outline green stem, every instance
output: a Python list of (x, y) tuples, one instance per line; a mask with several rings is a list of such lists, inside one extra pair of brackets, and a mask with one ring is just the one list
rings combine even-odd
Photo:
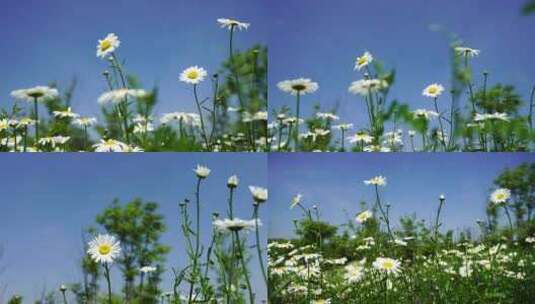
[(300, 126), (299, 122), (300, 116), (300, 92), (298, 92), (296, 96), (296, 125), (294, 133), (295, 151), (298, 151), (299, 147), (299, 140)]
[(199, 99), (198, 100), (197, 88), (197, 84), (194, 84), (193, 87), (194, 92), (194, 96), (198, 112), (200, 117), (201, 129), (201, 135), (205, 142), (207, 150), (208, 148), (209, 150), (209, 143), (206, 134), (205, 127), (202, 110)]
[(267, 281), (267, 277), (264, 264), (262, 255), (262, 251), (260, 241), (258, 220), (259, 212), (259, 205), (255, 203), (254, 208), (255, 229), (256, 245), (257, 251), (259, 262), (259, 263), (264, 281), (267, 287), (268, 282)]
[(36, 96), (34, 99), (35, 125), (35, 141), (34, 145), (36, 145), (38, 144), (39, 136), (39, 123), (38, 104), (38, 100)]
[(108, 304), (112, 304), (112, 296), (111, 285), (109, 269), (108, 263), (104, 263), (105, 274), (106, 282), (107, 280), (108, 298)]
[(243, 250), (241, 244), (241, 242), (239, 236), (238, 231), (234, 231), (235, 236), (236, 240), (239, 257), (241, 262), (247, 287), (249, 295), (250, 303), (251, 304), (255, 303), (254, 300), (254, 296), (251, 285), (248, 272), (246, 263)]
[(445, 137), (444, 128), (443, 129), (442, 119), (442, 115), (439, 111), (437, 102), (437, 98), (435, 96), (434, 100), (434, 104), (435, 110), (436, 111), (438, 115), (438, 119), (441, 133), (441, 142), (443, 145), (445, 153), (447, 149), (444, 137)]
[(390, 224), (388, 215), (385, 213), (383, 208), (381, 202), (379, 194), (378, 186), (376, 185), (375, 184), (376, 201), (382, 215), (386, 224), (389, 235), (391, 238), (393, 242), (394, 238), (394, 235), (393, 237), (392, 231), (390, 227)]

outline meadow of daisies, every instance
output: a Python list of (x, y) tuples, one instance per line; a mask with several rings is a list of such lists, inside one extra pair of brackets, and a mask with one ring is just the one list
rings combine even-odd
[(535, 298), (535, 223), (533, 216), (535, 164), (524, 164), (501, 173), (488, 195), (487, 219), (473, 221), (477, 230), (450, 231), (443, 228), (444, 210), (452, 206), (447, 196), (437, 193), (434, 203), (437, 212), (431, 215), (433, 220), (427, 222), (414, 216), (402, 216), (398, 222), (393, 222), (391, 212), (393, 208), (403, 208), (383, 201), (391, 182), (386, 176), (376, 176), (362, 182), (360, 190), (365, 191), (370, 199), (361, 202), (361, 208), (348, 211), (356, 214), (351, 221), (341, 225), (333, 225), (322, 219), (322, 209), (316, 203), (307, 201), (307, 194), (298, 194), (288, 200), (289, 207), (302, 217), (293, 220), (295, 237), (288, 239), (270, 239), (268, 244), (269, 262), (269, 295), (271, 303), (488, 303), (532, 303)]
[[(178, 201), (175, 214), (161, 214), (158, 203), (137, 199), (124, 203), (115, 200), (97, 215), (94, 224), (87, 226), (82, 237), (84, 251), (81, 257), (73, 256), (73, 262), (79, 260), (78, 266), (82, 276), (79, 282), (65, 282), (52, 290), (49, 286), (37, 303), (41, 304), (70, 303), (90, 304), (149, 303), (260, 303), (264, 300), (267, 278), (266, 260), (266, 244), (261, 243), (260, 230), (263, 229), (261, 211), (268, 198), (268, 189), (254, 185), (242, 186), (238, 175), (233, 175), (219, 182), (222, 189), (226, 188), (227, 196), (222, 198), (220, 203), (226, 205), (226, 214), (220, 214), (206, 209), (205, 194), (211, 190), (203, 186), (212, 172), (207, 166), (197, 165), (191, 174), (191, 196)], [(184, 242), (181, 246), (186, 257), (186, 263), (175, 263), (165, 259), (172, 247), (160, 241), (162, 234), (167, 230), (165, 217), (171, 217), (183, 234), (176, 239)], [(0, 276), (0, 301), (8, 301), (3, 303), (30, 303), (31, 299), (27, 299), (10, 288), (4, 277)], [(236, 213), (237, 206), (242, 210), (250, 210), (250, 217), (240, 219)], [(237, 196), (238, 187), (248, 187), (249, 197)], [(211, 228), (206, 232), (200, 222), (211, 222)], [(264, 283), (253, 285), (253, 276), (259, 276), (256, 280)], [(9, 287), (9, 298), (5, 299), (4, 288)], [(173, 278), (170, 284), (163, 280), (164, 276)], [(251, 267), (261, 267), (254, 271)]]
[[(394, 86), (396, 77), (404, 77), (384, 67), (371, 52), (366, 51), (355, 59), (354, 66), (356, 80), (349, 85), (348, 90), (355, 98), (354, 106), (367, 115), (367, 122), (341, 121), (337, 113), (321, 111), (321, 101), (314, 108), (315, 114), (311, 117), (301, 117), (302, 106), (312, 107), (310, 103), (314, 101), (311, 95), (319, 89), (319, 84), (311, 79), (303, 78), (284, 80), (277, 83), (277, 88), (288, 94), (288, 105), (278, 109), (274, 109), (268, 125), (272, 141), (272, 149), (278, 151), (319, 151), (392, 152), (401, 151), (414, 152), (441, 151), (445, 152), (462, 151), (468, 152), (479, 151), (491, 152), (500, 151), (533, 151), (535, 138), (533, 115), (535, 93), (535, 84), (529, 92), (517, 92), (513, 86), (493, 83), (491, 75), (486, 71), (477, 71), (472, 69), (471, 62), (484, 54), (480, 51), (454, 42), (451, 46), (451, 84), (429, 83), (415, 90), (422, 90), (422, 98), (428, 99), (428, 107), (415, 109), (389, 96), (390, 89)], [(520, 96), (525, 93), (530, 97), (527, 101)]]
[[(231, 19), (221, 18), (216, 21), (228, 34), (222, 32), (221, 43), (228, 44), (228, 57), (218, 71), (207, 71), (202, 66), (194, 65), (184, 68), (182, 72), (177, 71), (177, 84), (191, 91), (191, 101), (198, 111), (192, 113), (180, 111), (165, 113), (154, 113), (154, 107), (158, 100), (158, 88), (147, 90), (140, 87), (140, 82), (126, 64), (127, 54), (120, 54), (121, 39), (112, 32), (97, 43), (96, 54), (103, 66), (101, 78), (108, 91), (101, 94), (94, 104), (101, 107), (102, 116), (97, 118), (83, 115), (70, 105), (75, 85), (70, 86), (63, 90), (54, 85), (41, 85), (29, 88), (17, 89), (11, 92), (12, 106), (1, 110), (0, 117), (0, 151), (13, 152), (71, 152), (84, 151), (107, 152), (178, 151), (265, 151), (267, 146), (267, 87), (266, 83), (267, 63), (267, 50), (265, 46), (255, 45), (246, 50), (237, 50), (235, 44), (240, 32), (248, 29), (251, 24)], [(211, 93), (203, 96), (199, 91), (200, 86), (211, 88), (203, 90)], [(202, 62), (203, 58), (194, 58), (192, 63)]]

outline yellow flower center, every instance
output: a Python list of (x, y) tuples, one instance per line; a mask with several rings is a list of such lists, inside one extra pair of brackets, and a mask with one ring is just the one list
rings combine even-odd
[(431, 94), (436, 94), (438, 90), (437, 87), (433, 87), (435, 86), (431, 87), (428, 89), (428, 92)]
[(186, 77), (193, 80), (198, 78), (199, 77), (199, 73), (195, 70), (192, 70), (188, 72), (186, 76), (188, 76)]
[(383, 264), (383, 268), (388, 270), (393, 269), (395, 265), (394, 264), (392, 261), (385, 261)]
[(366, 63), (367, 61), (365, 57), (363, 56), (364, 57), (359, 57), (358, 60), (358, 65), (362, 65)]
[(110, 41), (108, 40), (102, 40), (100, 43), (100, 47), (101, 51), (105, 51), (112, 47), (112, 45)]
[(111, 247), (110, 245), (106, 244), (101, 244), (98, 249), (99, 253), (102, 255), (106, 255), (110, 253), (112, 248)]
[(499, 195), (498, 193), (496, 197), (498, 197), (496, 198), (500, 200), (505, 199), (505, 195), (502, 193), (499, 193)]

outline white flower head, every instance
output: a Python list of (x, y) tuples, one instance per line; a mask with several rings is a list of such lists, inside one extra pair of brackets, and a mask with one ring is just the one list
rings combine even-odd
[(311, 79), (305, 78), (296, 78), (298, 79), (286, 80), (282, 81), (277, 84), (277, 87), (282, 91), (288, 93), (292, 95), (303, 95), (313, 93), (318, 90), (319, 86), (317, 82), (313, 82)]
[(291, 199), (290, 208), (291, 209), (292, 209), (300, 203), (302, 199), (302, 194), (298, 194), (296, 195)]
[(386, 177), (381, 176), (377, 176), (370, 179), (364, 181), (364, 184), (368, 185), (385, 186), (387, 182), (386, 179)]
[(99, 104), (104, 104), (108, 103), (117, 104), (121, 102), (126, 101), (129, 97), (134, 98), (140, 98), (146, 96), (146, 91), (139, 89), (130, 89), (123, 88), (114, 90), (103, 93), (98, 99)]
[(11, 92), (11, 96), (16, 99), (32, 102), (36, 101), (39, 102), (56, 98), (60, 95), (57, 89), (46, 86), (37, 86), (31, 88), (16, 90)]
[(103, 40), (99, 40), (98, 42), (97, 49), (97, 57), (101, 58), (105, 58), (109, 55), (113, 53), (120, 45), (120, 41), (118, 37), (114, 34), (110, 32)]
[(69, 107), (65, 110), (61, 111), (53, 111), (54, 116), (58, 118), (75, 118), (79, 117), (79, 114), (73, 113), (71, 107)]
[(360, 213), (356, 216), (356, 221), (361, 224), (366, 222), (368, 220), (373, 217), (373, 213), (371, 211), (367, 210)]
[(423, 109), (418, 109), (412, 112), (414, 118), (419, 119), (417, 118), (422, 118), (426, 120), (428, 120), (433, 117), (438, 117), (439, 115), (437, 112), (429, 110)]
[(256, 186), (249, 186), (249, 189), (252, 195), (255, 202), (256, 203), (264, 203), (268, 198), (268, 189)]
[(354, 70), (359, 70), (359, 71), (363, 68), (367, 66), (373, 61), (373, 57), (371, 53), (367, 51), (364, 54), (356, 59), (355, 64)]
[(95, 148), (95, 152), (128, 152), (130, 148), (127, 144), (113, 139), (106, 139), (108, 140), (101, 139), (99, 143), (94, 144), (93, 147)]
[(203, 81), (207, 75), (207, 71), (204, 68), (196, 66), (191, 66), (184, 70), (180, 75), (179, 80), (186, 83), (195, 85)]
[(476, 57), (480, 54), (480, 50), (476, 49), (471, 49), (473, 48), (459, 46), (454, 48), (455, 52), (458, 56), (469, 57)]
[(226, 28), (231, 29), (236, 28), (239, 30), (243, 30), (241, 29), (247, 30), (250, 25), (249, 23), (242, 22), (232, 19), (224, 18), (220, 18), (216, 21), (220, 24), (221, 28)]
[(378, 270), (387, 274), (399, 274), (401, 271), (401, 262), (398, 260), (390, 258), (378, 257), (373, 263), (373, 267)]
[(157, 270), (157, 268), (153, 266), (144, 266), (140, 268), (140, 272), (141, 272), (145, 274), (153, 272)]
[(235, 188), (237, 187), (239, 183), (239, 179), (237, 175), (233, 175), (228, 178), (227, 185), (230, 188)]
[(495, 204), (502, 204), (507, 202), (511, 195), (511, 191), (509, 189), (503, 188), (499, 188), (492, 192), (490, 197), (490, 201)]
[(96, 124), (97, 121), (96, 118), (92, 117), (80, 117), (74, 120), (74, 124), (75, 124), (82, 127), (92, 126), (92, 125)]
[(107, 234), (101, 234), (97, 236), (92, 240), (88, 243), (89, 247), (87, 252), (94, 261), (98, 263), (113, 263), (115, 259), (119, 256), (121, 252), (120, 243), (115, 237)]
[(363, 79), (352, 82), (348, 90), (351, 93), (355, 95), (367, 96), (370, 94), (384, 90), (388, 88), (388, 84), (385, 80), (377, 79)]
[(444, 90), (444, 87), (440, 84), (434, 83), (430, 85), (429, 85), (423, 90), (422, 95), (426, 97), (437, 98), (441, 95)]
[(197, 165), (196, 169), (194, 169), (194, 171), (198, 177), (202, 179), (207, 178), (211, 171), (208, 167), (200, 165)]
[(258, 221), (258, 226), (262, 225), (260, 220), (251, 219), (253, 220), (244, 220), (237, 218), (231, 219), (217, 219), (212, 223), (218, 231), (222, 232), (226, 232), (246, 230), (253, 230), (256, 226)]

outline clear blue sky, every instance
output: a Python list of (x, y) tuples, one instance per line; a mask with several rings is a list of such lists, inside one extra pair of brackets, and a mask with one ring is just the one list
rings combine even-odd
[(375, 195), (372, 187), (364, 185), (363, 181), (378, 175), (387, 176), (387, 186), (381, 189), (384, 201), (390, 203), (393, 222), (397, 225), (399, 216), (415, 214), (428, 222), (433, 218), (437, 208), (439, 194), (445, 194), (446, 202), (442, 214), (445, 229), (452, 229), (458, 232), (465, 228), (474, 227), (476, 218), (484, 219), (485, 206), (493, 180), (504, 168), (513, 167), (523, 162), (535, 162), (535, 154), (523, 153), (488, 153), (484, 154), (454, 153), (375, 153), (368, 154), (311, 153), (285, 154), (275, 153), (269, 155), (270, 214), (269, 219), (269, 237), (293, 237), (293, 220), (302, 216), (299, 209), (289, 210), (290, 199), (299, 192), (303, 195), (303, 201), (307, 206), (318, 205), (324, 219), (333, 224), (346, 223), (360, 211), (360, 201), (375, 202)]
[[(149, 89), (156, 84), (160, 87), (160, 103), (156, 109), (157, 113), (173, 111), (194, 111), (191, 88), (178, 81), (179, 73), (188, 66), (197, 65), (205, 67), (210, 74), (215, 72), (228, 54), (228, 30), (219, 28), (216, 18), (233, 18), (251, 23), (249, 30), (238, 33), (235, 42), (237, 49), (245, 49), (256, 43), (266, 43), (268, 24), (258, 1), (238, 0), (224, 0), (218, 1), (202, 0), (192, 1), (180, 0), (150, 1), (146, 0), (86, 1), (54, 0), (3, 0), (0, 5), (0, 65), (2, 69), (0, 76), (0, 107), (11, 107), (13, 102), (9, 95), (12, 90), (38, 85), (45, 85), (55, 80), (64, 89), (75, 75), (78, 79), (78, 86), (72, 102), (73, 110), (86, 115), (96, 115), (100, 113), (96, 98), (107, 89), (101, 73), (106, 67), (106, 62), (96, 57), (96, 42), (112, 32), (119, 36), (121, 43), (118, 53), (121, 59), (126, 59), (125, 70), (138, 76), (145, 88)], [(201, 89), (208, 88), (208, 81)]]
[[(267, 164), (265, 154), (220, 154), (170, 153), (117, 155), (117, 154), (35, 154), (18, 155), (4, 154), (0, 160), (0, 169), (2, 207), (0, 213), (0, 244), (6, 253), (0, 260), (0, 269), (5, 266), (5, 271), (0, 274), (0, 285), (7, 283), (7, 295), (22, 294), (29, 303), (38, 296), (44, 287), (55, 290), (62, 282), (76, 282), (82, 279), (77, 263), (82, 254), (81, 232), (83, 228), (94, 223), (94, 219), (115, 197), (125, 202), (137, 197), (158, 202), (160, 206), (159, 212), (164, 215), (168, 230), (162, 238), (162, 242), (173, 247), (167, 261), (167, 267), (185, 266), (184, 242), (178, 227), (178, 202), (186, 197), (193, 199), (196, 178), (192, 170), (197, 163), (207, 165), (213, 171), (203, 184), (202, 195), (203, 212), (201, 229), (205, 244), (209, 241), (211, 226), (211, 213), (215, 211), (225, 215), (227, 191), (226, 182), (229, 176), (237, 174), (241, 180), (237, 191), (235, 205), (238, 217), (250, 219), (252, 212), (252, 198), (246, 186), (251, 185), (267, 186)], [(251, 259), (254, 281), (259, 297), (265, 298), (265, 292), (256, 259)], [(164, 276), (163, 290), (172, 290), (172, 274), (169, 270)], [(113, 269), (115, 282), (119, 282), (118, 269)], [(267, 207), (261, 210), (263, 220), (267, 218)], [(254, 234), (249, 234), (249, 244), (254, 245)], [(262, 230), (262, 239), (265, 243), (267, 227)]]
[(351, 121), (361, 129), (367, 122), (363, 100), (346, 92), (351, 82), (362, 78), (362, 73), (353, 70), (355, 58), (367, 50), (389, 67), (397, 69), (397, 79), (390, 96), (409, 103), (413, 109), (418, 108), (431, 109), (432, 105), (420, 95), (426, 85), (435, 82), (442, 83), (448, 87), (450, 74), (448, 51), (449, 42), (445, 35), (429, 30), (431, 24), (440, 25), (459, 36), (468, 46), (482, 50), (480, 56), (472, 61), (478, 77), (484, 69), (490, 71), (490, 83), (502, 82), (515, 85), (525, 99), (535, 82), (535, 64), (532, 64), (535, 50), (535, 16), (521, 17), (520, 10), (525, 0), (502, 1), (498, 0), (449, 1), (429, 0), (393, 1), (388, 0), (366, 1), (342, 0), (333, 1), (311, 0), (270, 0), (269, 14), (271, 21), (269, 44), (270, 60), (269, 82), (270, 86), (270, 110), (287, 104), (295, 112), (295, 98), (279, 91), (275, 85), (278, 81), (299, 77), (307, 77), (319, 82), (320, 88), (317, 92), (302, 99), (302, 112), (307, 116), (311, 114), (313, 104), (320, 102), (325, 110), (330, 110), (339, 102), (338, 112), (344, 121)]

